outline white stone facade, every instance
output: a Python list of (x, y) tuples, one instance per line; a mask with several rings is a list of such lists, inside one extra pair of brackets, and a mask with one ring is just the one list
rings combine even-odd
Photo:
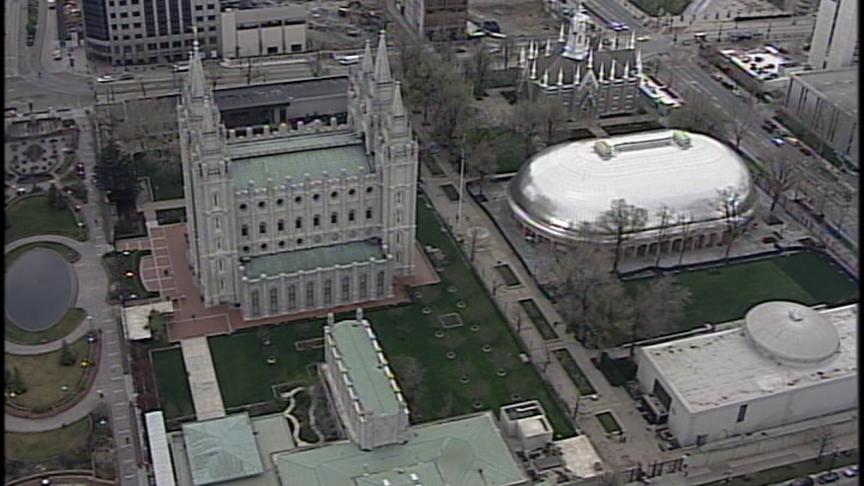
[[(351, 76), (348, 97), (348, 125), (338, 125), (335, 119), (291, 128), (284, 124), (253, 135), (249, 130), (225, 130), (198, 56), (193, 56), (187, 84), (178, 108), (191, 263), (206, 306), (225, 304), (240, 306), (245, 318), (259, 318), (377, 300), (393, 296), (393, 279), (414, 274), (416, 193), (418, 146), (412, 135), (397, 82), (392, 79), (383, 32), (375, 60), (367, 44), (363, 62)], [(314, 157), (334, 148), (347, 150), (346, 167), (309, 174), (333, 160), (325, 154), (320, 162)]]

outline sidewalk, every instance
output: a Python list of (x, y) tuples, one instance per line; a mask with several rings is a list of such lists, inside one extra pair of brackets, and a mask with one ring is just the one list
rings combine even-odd
[[(475, 231), (484, 236), (477, 238), (473, 265), (491, 295), (498, 279), (494, 266), (507, 263), (522, 283), (521, 287), (511, 288), (498, 286), (494, 299), (516, 332), (516, 320), (522, 321), (520, 336), (535, 363), (545, 363), (550, 352), (559, 349), (567, 349), (597, 392), (598, 400), (579, 398), (579, 392), (556, 358), (551, 357), (544, 377), (568, 406), (568, 416), (579, 401), (576, 423), (591, 439), (601, 457), (615, 468), (625, 468), (638, 462), (647, 463), (656, 461), (659, 457), (678, 458), (680, 453), (662, 453), (648, 425), (638, 413), (632, 400), (622, 388), (613, 388), (591, 362), (590, 358), (600, 353), (585, 349), (582, 345), (565, 334), (563, 326), (558, 326), (557, 331), (561, 339), (545, 342), (531, 320), (518, 303), (522, 299), (532, 299), (550, 323), (565, 322), (536, 285), (533, 279), (486, 213), (466, 193), (462, 209), (463, 223), (457, 224), (458, 202), (451, 202), (440, 188), (441, 184), (450, 183), (458, 187), (458, 175), (447, 163), (439, 163), (446, 176), (433, 177), (425, 165), (421, 165), (421, 175), (426, 193), (434, 208), (455, 234), (465, 235)], [(623, 443), (607, 438), (599, 422), (591, 416), (610, 409), (624, 428), (627, 441)], [(470, 254), (470, 239), (463, 248), (466, 254)]]

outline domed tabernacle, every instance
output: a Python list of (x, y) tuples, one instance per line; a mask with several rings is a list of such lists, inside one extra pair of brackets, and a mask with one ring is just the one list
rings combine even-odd
[(658, 213), (664, 206), (673, 212), (673, 217), (686, 217), (693, 223), (692, 230), (721, 226), (724, 213), (720, 201), (721, 193), (726, 192), (734, 197), (737, 215), (745, 217), (751, 212), (755, 199), (748, 170), (740, 157), (730, 148), (709, 136), (666, 130), (641, 133), (601, 140), (576, 141), (553, 146), (535, 155), (512, 180), (508, 189), (509, 205), (516, 219), (529, 230), (556, 241), (580, 241), (586, 225), (596, 230), (598, 219), (610, 209), (613, 201), (623, 199), (629, 204), (646, 210), (648, 217), (644, 232), (648, 233), (658, 225)]

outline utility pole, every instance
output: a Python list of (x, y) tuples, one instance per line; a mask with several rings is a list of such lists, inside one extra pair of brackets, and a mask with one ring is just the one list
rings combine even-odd
[(463, 134), (462, 140), (460, 169), (459, 192), (457, 216), (457, 237), (461, 239), (462, 231), (461, 232), (462, 225), (462, 214), (464, 186), (465, 158), (465, 138)]

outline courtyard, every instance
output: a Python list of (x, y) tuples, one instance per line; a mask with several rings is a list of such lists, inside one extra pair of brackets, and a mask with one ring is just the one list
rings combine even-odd
[[(413, 303), (366, 311), (366, 317), (372, 324), (408, 401), (415, 424), (498, 407), (513, 402), (536, 399), (542, 403), (559, 438), (573, 436), (574, 430), (534, 367), (528, 362), (505, 320), (486, 294), (476, 276), (464, 260), (439, 219), (421, 196), (418, 212), (418, 238), (423, 245), (437, 248), (445, 261), (439, 283), (412, 288)], [(211, 336), (208, 340), (225, 409), (276, 402), (275, 385), (279, 390), (318, 383), (315, 365), (324, 361), (322, 342), (324, 319), (313, 319), (260, 327), (231, 334)], [(181, 353), (177, 348), (152, 353), (160, 400), (168, 418), (190, 415), (193, 411)], [(337, 320), (353, 318), (353, 310), (337, 316)]]

